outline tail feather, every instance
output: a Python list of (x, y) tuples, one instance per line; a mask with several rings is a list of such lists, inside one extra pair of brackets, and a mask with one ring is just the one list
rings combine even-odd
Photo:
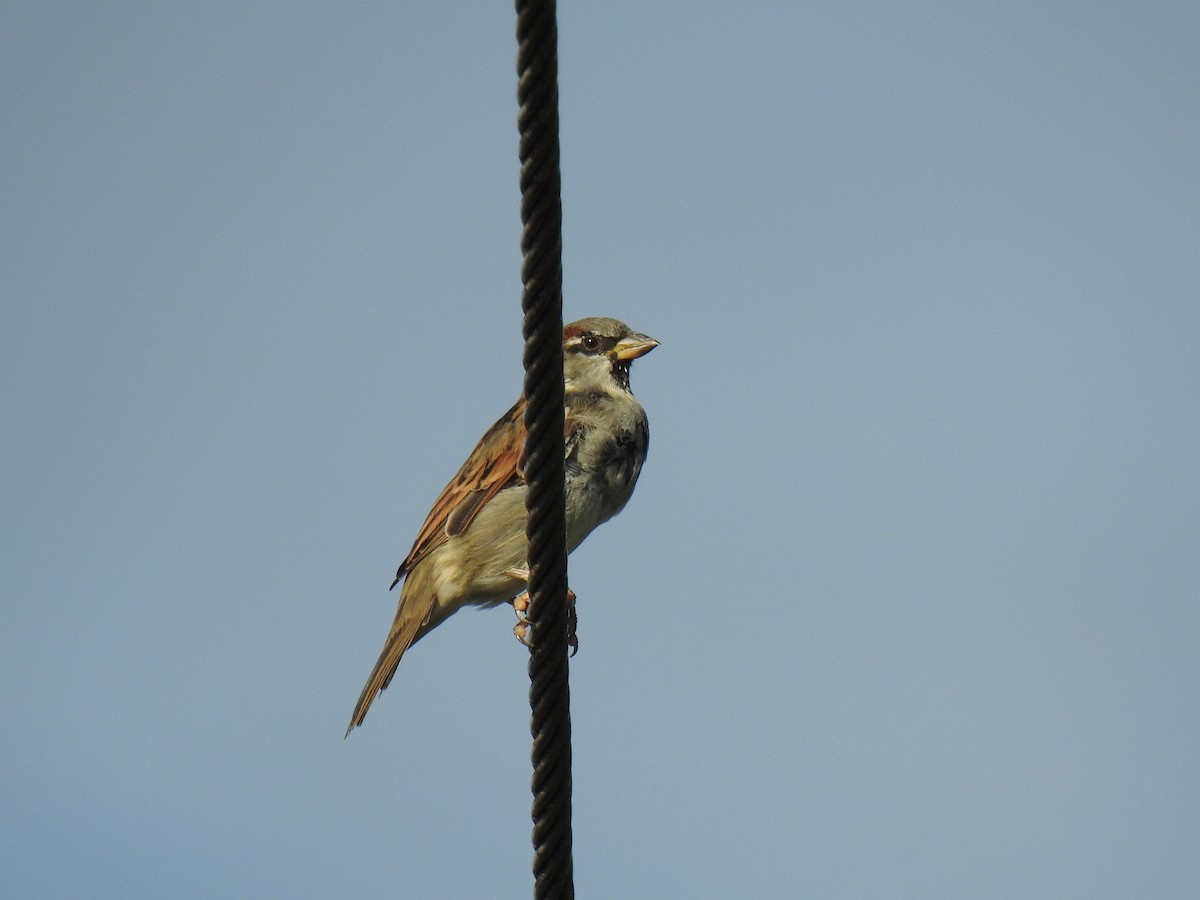
[[(404, 654), (419, 635), (429, 618), (434, 606), (432, 591), (419, 589), (411, 575), (402, 588), (396, 615), (380, 656), (366, 683), (355, 707), (346, 733), (346, 737), (356, 727), (361, 726), (372, 703), (379, 693), (388, 687)], [(421, 597), (421, 601), (413, 602), (417, 597)]]

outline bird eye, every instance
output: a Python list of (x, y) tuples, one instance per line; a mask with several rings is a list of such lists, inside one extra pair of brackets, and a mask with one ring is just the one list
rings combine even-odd
[(598, 349), (600, 345), (600, 338), (594, 334), (589, 333), (582, 336), (581, 341), (581, 345), (585, 350), (594, 351)]

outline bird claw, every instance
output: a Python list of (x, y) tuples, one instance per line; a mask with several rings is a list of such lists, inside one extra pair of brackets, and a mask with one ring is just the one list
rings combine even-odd
[[(530, 601), (527, 589), (513, 599), (512, 603), (518, 622), (513, 628), (513, 632), (517, 639), (526, 647), (532, 648), (532, 642), (529, 635), (530, 629), (530, 623), (528, 617), (528, 609)], [(576, 595), (572, 590), (568, 588), (566, 597), (567, 601), (567, 643), (571, 650), (570, 657), (574, 656), (578, 652), (579, 642), (577, 635), (577, 615), (575, 603)], [(526, 578), (529, 573), (525, 570)], [(511, 574), (517, 570), (510, 570)]]
[(527, 648), (532, 649), (532, 644), (528, 638), (529, 622), (522, 621), (513, 627), (513, 632), (519, 642)]
[(529, 627), (528, 608), (530, 600), (528, 589), (513, 599), (512, 604), (518, 622), (513, 629), (514, 634), (521, 643), (528, 648), (532, 648), (532, 644), (528, 638)]
[(570, 649), (569, 658), (573, 658), (578, 651), (579, 645), (579, 641), (577, 635), (577, 628), (578, 622), (576, 608), (576, 594), (569, 587), (566, 594), (567, 610), (567, 643)]

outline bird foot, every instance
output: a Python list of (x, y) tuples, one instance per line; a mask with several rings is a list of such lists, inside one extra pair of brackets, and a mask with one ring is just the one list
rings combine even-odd
[[(528, 589), (517, 596), (512, 602), (518, 622), (513, 629), (514, 634), (521, 643), (527, 647), (532, 647), (529, 631), (528, 609), (530, 601)], [(577, 636), (577, 616), (575, 603), (576, 597), (575, 593), (568, 588), (566, 597), (567, 603), (567, 642), (571, 650), (571, 658), (578, 652), (579, 642)], [(513, 574), (518, 570), (509, 570), (509, 574)], [(524, 570), (526, 579), (529, 571)]]

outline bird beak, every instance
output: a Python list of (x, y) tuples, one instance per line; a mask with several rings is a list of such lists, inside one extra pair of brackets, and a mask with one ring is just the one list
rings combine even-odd
[(630, 361), (638, 358), (648, 353), (660, 344), (657, 340), (640, 333), (632, 333), (625, 337), (616, 344), (612, 351), (615, 358), (621, 361)]

